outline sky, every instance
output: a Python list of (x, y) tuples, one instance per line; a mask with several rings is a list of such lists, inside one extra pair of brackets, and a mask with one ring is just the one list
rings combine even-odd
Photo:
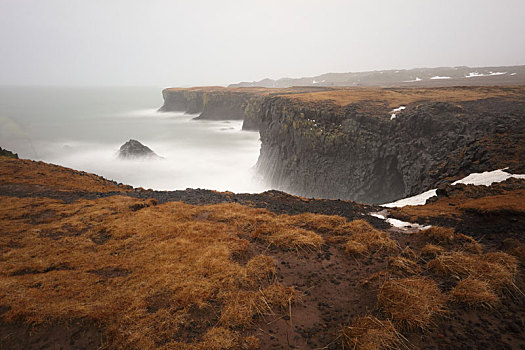
[(142, 0), (0, 0), (0, 85), (120, 86), (124, 85), (172, 86), (221, 85), (242, 81), (251, 81), (270, 78), (313, 76), (329, 72), (349, 72), (373, 70), (466, 65), (471, 66), (514, 65), (525, 64), (525, 47), (523, 43), (525, 4), (523, 0), (276, 0)]

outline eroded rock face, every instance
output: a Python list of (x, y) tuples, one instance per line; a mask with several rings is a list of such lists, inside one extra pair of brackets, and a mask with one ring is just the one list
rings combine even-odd
[(12, 152), (7, 150), (0, 147), (0, 156), (8, 157), (18, 159), (18, 154)]
[(118, 155), (119, 158), (127, 159), (140, 158), (161, 158), (157, 154), (148, 147), (136, 140), (131, 139), (120, 147)]
[(278, 97), (266, 100), (262, 106), (260, 130), (262, 145), (257, 167), (259, 173), (275, 188), (306, 197), (348, 199), (366, 203), (385, 203), (420, 193), (444, 183), (472, 173), (508, 167), (519, 172), (523, 166), (518, 159), (523, 155), (525, 132), (525, 103), (500, 99), (488, 99), (458, 103), (428, 102), (411, 103), (395, 120), (390, 120), (387, 108), (381, 113), (381, 107), (366, 103), (341, 107), (323, 103), (299, 103)]

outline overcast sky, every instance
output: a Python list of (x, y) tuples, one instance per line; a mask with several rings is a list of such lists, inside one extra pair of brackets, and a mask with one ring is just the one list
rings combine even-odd
[(519, 0), (270, 0), (207, 0), (135, 0), (0, 0), (0, 85), (137, 85), (178, 86), (222, 84), (271, 78), (313, 76), (328, 72), (344, 72), (383, 69), (465, 65), (476, 66), (525, 64), (525, 0)]

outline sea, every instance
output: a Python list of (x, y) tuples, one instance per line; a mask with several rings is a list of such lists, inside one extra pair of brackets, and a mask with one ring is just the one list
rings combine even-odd
[[(240, 193), (256, 193), (269, 189), (254, 171), (260, 149), (259, 132), (242, 131), (242, 121), (234, 120), (214, 121), (192, 120), (197, 115), (190, 115), (179, 112), (157, 112), (162, 102), (162, 87), (0, 87), (0, 147), (18, 153), (21, 158), (42, 161), (96, 174), (118, 182), (148, 189), (163, 190), (177, 190), (189, 188), (199, 188)], [(162, 158), (145, 160), (124, 160), (117, 157), (120, 146), (130, 139), (135, 139), (149, 147)]]

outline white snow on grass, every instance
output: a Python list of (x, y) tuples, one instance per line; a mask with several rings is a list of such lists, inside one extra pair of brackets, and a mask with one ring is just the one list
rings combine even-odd
[(431, 227), (430, 225), (426, 226), (421, 225), (417, 223), (413, 223), (407, 222), (392, 218), (387, 218), (385, 221), (391, 225), (397, 228), (406, 229), (411, 229), (409, 228), (420, 230), (426, 229)]
[(475, 72), (468, 73), (470, 74), (464, 77), (468, 78), (477, 77), (482, 77), (493, 76), (504, 75), (508, 73), (506, 72), (493, 72), (491, 71), (487, 74), (486, 74)]
[(456, 181), (451, 185), (461, 184), (465, 184), (480, 185), (489, 186), (493, 183), (501, 182), (505, 181), (510, 178), (520, 178), (525, 179), (525, 174), (511, 174), (504, 171), (507, 168), (479, 173), (473, 173), (462, 179)]
[[(466, 184), (490, 186), (491, 184), (505, 181), (510, 178), (525, 179), (525, 174), (512, 174), (505, 172), (506, 168), (480, 173), (473, 173), (462, 179), (456, 181), (451, 185), (462, 184)], [(414, 196), (402, 199), (394, 202), (383, 204), (380, 206), (389, 208), (396, 207), (400, 207), (408, 205), (424, 205), (428, 199), (436, 195), (436, 189), (432, 189)]]
[(487, 75), (481, 73), (475, 72), (470, 72), (469, 75), (465, 76), (467, 78), (478, 77), (482, 77)]
[(370, 213), (371, 216), (384, 220), (392, 226), (404, 230), (421, 230), (426, 229), (432, 227), (430, 226), (423, 226), (419, 224), (415, 223), (406, 222), (404, 221), (392, 218), (388, 218), (388, 212), (386, 209), (381, 211), (377, 212)]
[(408, 205), (424, 205), (428, 199), (436, 195), (436, 189), (432, 189), (412, 197), (401, 199), (397, 201), (385, 204), (382, 204), (381, 206), (390, 208), (395, 207), (402, 207)]
[(446, 79), (451, 79), (451, 77), (445, 76), (435, 76), (430, 78), (431, 80)]
[(396, 118), (396, 113), (401, 111), (407, 108), (405, 107), (407, 106), (401, 106), (399, 107), (394, 109), (390, 112), (392, 113), (391, 116), (390, 120), (392, 120)]
[(422, 80), (421, 78), (417, 77), (413, 80), (408, 80), (403, 82), (418, 82)]

